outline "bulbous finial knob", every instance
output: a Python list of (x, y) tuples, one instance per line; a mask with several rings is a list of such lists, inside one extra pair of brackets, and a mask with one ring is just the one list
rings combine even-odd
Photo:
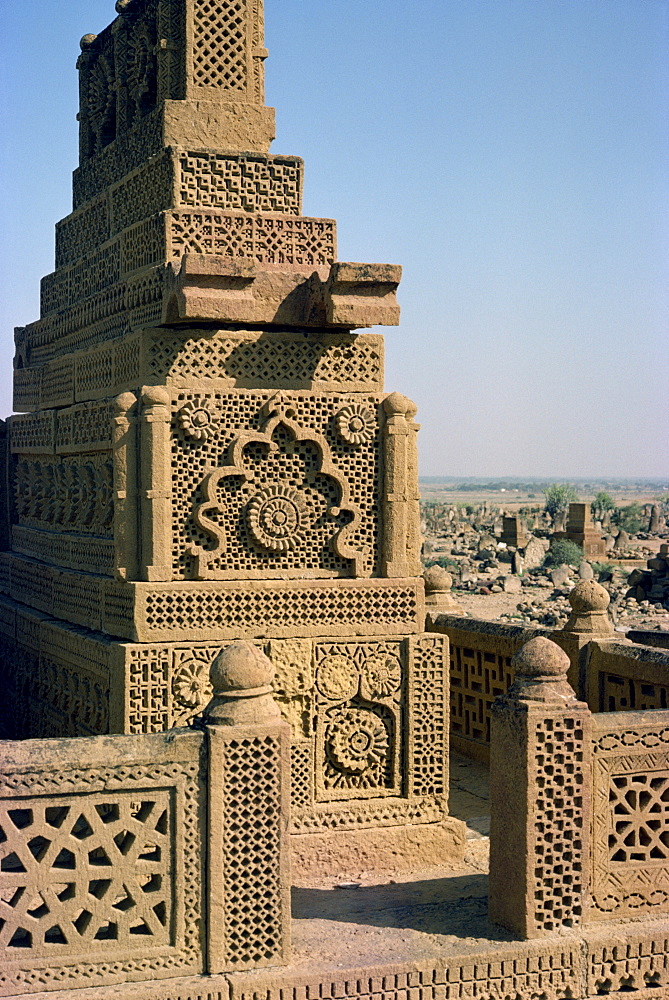
[(572, 610), (569, 619), (561, 631), (567, 635), (575, 637), (589, 637), (597, 635), (610, 635), (614, 630), (607, 611), (610, 601), (610, 597), (608, 593), (603, 587), (593, 580), (584, 580), (577, 584), (568, 597)]
[(592, 612), (601, 612), (606, 610), (610, 603), (610, 597), (607, 591), (600, 584), (593, 580), (583, 580), (576, 585), (570, 593), (568, 599), (573, 611), (577, 613)]
[(80, 41), (80, 47), (82, 51), (90, 47), (96, 41), (97, 35), (92, 33), (88, 33), (83, 36)]
[(542, 635), (530, 640), (519, 649), (512, 659), (511, 664), (515, 671), (517, 676), (532, 679), (547, 678), (545, 679), (566, 678), (570, 665), (570, 660), (566, 653), (552, 641)]
[(218, 653), (211, 666), (210, 673), (214, 696), (226, 695), (232, 692), (247, 692), (271, 687), (275, 671), (272, 663), (264, 653), (249, 641), (237, 641)]
[(203, 717), (206, 723), (218, 725), (246, 725), (277, 724), (281, 719), (280, 711), (272, 696), (272, 684), (275, 671), (272, 663), (262, 651), (249, 641), (237, 641), (220, 652), (214, 660), (210, 669), (210, 677), (213, 689), (213, 698), (204, 710)]
[(436, 564), (425, 569), (423, 575), (427, 595), (447, 593), (451, 590), (453, 582), (453, 578), (451, 574), (439, 565)]

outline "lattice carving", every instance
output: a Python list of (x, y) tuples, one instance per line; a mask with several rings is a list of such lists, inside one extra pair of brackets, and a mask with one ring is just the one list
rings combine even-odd
[(505, 693), (513, 682), (514, 676), (511, 667), (511, 656), (483, 650), (470, 648), (451, 641), (450, 648), (450, 683), (451, 731), (454, 735), (489, 747), (491, 719), (490, 710), (495, 698)]
[[(200, 394), (179, 392), (174, 403), (172, 460), (173, 464), (174, 571), (183, 576), (194, 570), (198, 577), (233, 578), (240, 575), (285, 572), (297, 576), (306, 571), (313, 575), (350, 575), (352, 560), (357, 575), (369, 575), (375, 566), (378, 546), (376, 508), (378, 472), (378, 434), (362, 447), (353, 447), (338, 438), (331, 420), (347, 397), (302, 395), (279, 397), (266, 393), (211, 393)], [(306, 513), (303, 518), (306, 534), (294, 535), (288, 548), (277, 551), (254, 534), (251, 506), (266, 488), (281, 486), (300, 495)], [(210, 413), (207, 438), (195, 440), (184, 433), (181, 414), (186, 406)], [(375, 412), (379, 402), (372, 396), (367, 403)], [(204, 481), (201, 470), (210, 469)]]
[[(210, 590), (185, 586), (170, 585), (169, 589), (151, 588), (143, 596), (142, 634), (147, 638), (165, 638), (186, 628), (204, 638), (255, 634), (291, 635), (297, 629), (312, 635), (334, 630), (341, 632), (364, 628), (372, 632), (377, 628), (397, 632), (417, 630), (417, 621), (420, 605), (416, 586), (412, 583), (359, 587), (326, 586), (319, 580), (310, 581), (308, 588), (216, 589)], [(105, 618), (114, 634), (126, 635), (131, 625), (133, 604), (132, 591), (126, 590), (118, 595), (118, 613), (112, 613), (110, 596), (105, 598)]]
[(111, 189), (109, 197), (111, 218), (110, 225), (110, 235), (115, 235), (132, 226), (160, 212), (170, 208), (172, 203), (173, 169), (172, 157), (169, 152), (164, 152), (152, 158), (145, 166), (134, 171), (126, 178)]
[(172, 722), (169, 711), (169, 670), (171, 663), (170, 651), (163, 647), (133, 648), (128, 665), (128, 702), (129, 706), (128, 731), (134, 734), (163, 731), (170, 728)]
[(20, 415), (10, 418), (9, 424), (10, 430), (10, 447), (13, 454), (48, 454), (53, 452), (55, 441), (55, 410), (47, 410), (32, 414)]
[(109, 211), (107, 194), (87, 206), (65, 218), (56, 224), (56, 267), (59, 269), (74, 263), (82, 257), (92, 252), (109, 238)]
[[(199, 787), (199, 764), (195, 759), (157, 764), (136, 764), (129, 753), (123, 765), (6, 775), (0, 790), (1, 862), (3, 926), (0, 932), (6, 961), (0, 974), (0, 989), (23, 992), (128, 981), (128, 977), (159, 978), (202, 971), (202, 947), (200, 939), (202, 867), (199, 818), (204, 808)], [(177, 896), (174, 885), (183, 880), (183, 891)]]
[(15, 517), (18, 524), (47, 530), (111, 537), (113, 528), (113, 466), (111, 455), (101, 452), (51, 461), (22, 457), (15, 465), (13, 480)]
[(321, 219), (226, 214), (210, 211), (179, 211), (169, 214), (169, 258), (177, 258), (186, 253), (199, 253), (253, 260), (258, 263), (302, 267), (316, 267), (329, 266), (336, 258), (336, 224), (333, 220)]
[(232, 210), (248, 213), (275, 213), (300, 215), (303, 163), (297, 158), (225, 154), (206, 151), (182, 152), (179, 159), (180, 173), (179, 197), (181, 205), (200, 209), (209, 208)]
[(112, 424), (114, 413), (114, 403), (108, 400), (98, 402), (83, 403), (56, 412), (56, 424), (55, 443), (56, 451), (61, 454), (89, 451), (103, 451), (111, 449)]
[(162, 263), (165, 257), (165, 222), (163, 214), (158, 214), (137, 224), (123, 232), (120, 238), (120, 243), (123, 272), (128, 274), (136, 270), (153, 266)]
[(225, 776), (222, 816), (224, 845), (223, 874), (225, 890), (225, 927), (226, 959), (234, 969), (243, 969), (277, 960), (283, 953), (282, 929), (282, 900), (280, 856), (276, 833), (280, 825), (281, 807), (280, 763), (282, 746), (275, 736), (243, 739), (229, 739), (223, 744)]
[(314, 772), (312, 742), (293, 743), (291, 750), (291, 809), (299, 811), (312, 808), (314, 799)]
[(248, 57), (248, 13), (247, 0), (193, 0), (193, 79), (196, 86), (220, 88), (242, 97), (246, 95), (249, 85), (250, 68)]
[[(626, 713), (618, 724), (609, 722), (607, 716), (594, 717), (597, 723), (593, 745), (593, 792), (592, 905), (589, 918), (596, 920), (669, 912), (669, 727), (658, 719), (631, 716)], [(629, 718), (638, 719), (638, 725), (630, 727)]]
[(74, 174), (73, 180), (74, 208), (79, 208), (122, 179), (134, 169), (140, 166), (152, 156), (162, 151), (163, 147), (162, 118), (160, 111), (156, 110), (147, 114), (138, 125), (116, 138), (113, 148), (102, 149), (89, 161), (84, 160)]
[(430, 638), (424, 637), (413, 644), (412, 652), (411, 721), (412, 763), (411, 772), (412, 790), (415, 795), (446, 795), (448, 790), (448, 664), (446, 640), (441, 638)]
[(93, 393), (104, 392), (108, 394), (112, 391), (115, 384), (114, 371), (114, 349), (112, 344), (97, 350), (90, 350), (85, 353), (77, 355), (75, 360), (76, 368), (75, 381), (77, 393), (79, 397)]
[(624, 677), (604, 671), (599, 672), (600, 711), (607, 712), (638, 710), (663, 709), (669, 708), (669, 686), (656, 683), (651, 683), (639, 677), (628, 676)]
[(75, 804), (67, 796), (21, 800), (19, 810), (6, 801), (0, 805), (0, 827), (4, 835), (1, 864), (3, 889), (16, 889), (12, 899), (3, 907), (5, 920), (0, 939), (10, 957), (14, 949), (29, 948), (38, 951), (52, 944), (59, 958), (85, 953), (87, 947), (106, 947), (96, 942), (115, 942), (115, 946), (130, 947), (141, 934), (149, 947), (169, 943), (169, 918), (173, 907), (170, 871), (172, 813), (167, 792), (157, 792), (140, 802), (131, 799), (132, 793), (116, 794), (110, 802), (104, 796), (87, 796)]
[(306, 338), (285, 333), (280, 335), (244, 333), (235, 337), (221, 332), (214, 335), (185, 337), (177, 332), (162, 329), (152, 337), (149, 347), (149, 369), (152, 375), (159, 378), (188, 379), (230, 378), (240, 387), (260, 387), (264, 385), (280, 388), (310, 387), (314, 383), (331, 383), (345, 387), (349, 385), (376, 391), (382, 387), (382, 349), (380, 344), (361, 335), (348, 338), (323, 336)]
[(76, 535), (70, 537), (52, 534), (44, 531), (14, 526), (12, 530), (12, 550), (16, 553), (86, 573), (94, 572), (106, 576), (113, 576), (115, 568), (115, 555), (113, 541)]
[(13, 405), (15, 411), (27, 411), (35, 409), (39, 406), (40, 402), (42, 374), (43, 368), (15, 369), (13, 376)]
[(533, 806), (536, 861), (534, 875), (535, 882), (534, 919), (536, 926), (546, 932), (580, 923), (584, 877), (583, 868), (583, 808), (582, 789), (584, 769), (584, 736), (580, 720), (567, 716), (537, 721), (535, 734), (536, 742), (535, 768), (536, 796)]

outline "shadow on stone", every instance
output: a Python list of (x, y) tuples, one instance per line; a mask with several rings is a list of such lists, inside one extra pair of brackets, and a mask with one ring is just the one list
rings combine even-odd
[(427, 934), (460, 937), (482, 937), (499, 941), (512, 940), (512, 935), (490, 924), (487, 917), (488, 877), (482, 874), (467, 875), (362, 887), (354, 889), (330, 889), (292, 888), (292, 919), (336, 921), (353, 924), (418, 931)]

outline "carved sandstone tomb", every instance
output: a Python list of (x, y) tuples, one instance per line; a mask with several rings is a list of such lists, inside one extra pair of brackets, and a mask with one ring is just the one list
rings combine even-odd
[(2, 560), (3, 682), (9, 694), (5, 734), (14, 737), (156, 732), (187, 723), (210, 700), (209, 667), (224, 644), (251, 638), (271, 657), (277, 669), (277, 697), (292, 728), (294, 842), (356, 858), (429, 860), (462, 852), (461, 825), (447, 816), (448, 664), (446, 637), (423, 634), (424, 602), (420, 563), (415, 406), (401, 394), (383, 394), (383, 338), (357, 329), (398, 322), (399, 267), (336, 262), (336, 222), (301, 215), (302, 160), (270, 153), (275, 113), (263, 103), (263, 0), (119, 0), (117, 19), (98, 36), (84, 35), (78, 66), (80, 81), (80, 164), (74, 175), (74, 212), (56, 226), (56, 271), (42, 280), (42, 318), (16, 332), (15, 415), (8, 424), (9, 526)]

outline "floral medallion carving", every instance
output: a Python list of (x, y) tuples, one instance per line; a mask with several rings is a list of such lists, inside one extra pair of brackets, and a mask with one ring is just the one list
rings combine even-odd
[(376, 419), (374, 413), (368, 408), (355, 403), (342, 408), (335, 416), (337, 430), (341, 438), (349, 444), (357, 447), (372, 440), (376, 430)]
[[(240, 518), (243, 529), (253, 542), (270, 553), (286, 558), (288, 553), (298, 552), (308, 544), (317, 524), (321, 535), (328, 534), (325, 546), (339, 560), (352, 563), (352, 576), (362, 576), (366, 555), (358, 536), (362, 521), (360, 506), (351, 497), (351, 484), (336, 464), (327, 439), (318, 432), (297, 422), (294, 409), (279, 395), (263, 404), (261, 429), (240, 430), (227, 447), (226, 464), (209, 470), (198, 488), (202, 501), (195, 504), (190, 517), (201, 534), (213, 540), (213, 547), (198, 543), (188, 546), (187, 553), (193, 560), (192, 572), (195, 579), (226, 579), (225, 556), (238, 526), (226, 524), (226, 490), (243, 490), (248, 498)], [(201, 401), (193, 399), (179, 410), (179, 420), (185, 433), (202, 437), (210, 434), (215, 412)], [(287, 456), (285, 466), (290, 466), (291, 456), (306, 449), (311, 451), (311, 467), (290, 478), (281, 464), (275, 471), (271, 487), (267, 485), (266, 464), (278, 454)]]
[(358, 671), (354, 663), (347, 656), (340, 654), (335, 654), (325, 658), (318, 667), (316, 678), (316, 683), (319, 691), (324, 697), (333, 701), (347, 701), (356, 695), (359, 681)]
[(174, 701), (175, 725), (183, 724), (199, 712), (208, 702), (212, 696), (212, 688), (209, 675), (210, 669), (210, 660), (193, 657), (182, 661), (175, 670), (172, 680), (172, 693)]
[(365, 662), (362, 674), (362, 692), (365, 697), (371, 700), (385, 699), (395, 694), (400, 688), (402, 674), (400, 661), (394, 656), (382, 653), (382, 654), (370, 656)]
[(284, 552), (297, 546), (304, 539), (305, 517), (304, 503), (298, 492), (280, 485), (273, 485), (262, 490), (249, 502), (247, 510), (247, 521), (250, 533), (254, 539), (261, 547), (276, 552)]
[(389, 747), (389, 733), (383, 720), (372, 711), (355, 707), (350, 707), (336, 712), (331, 717), (325, 736), (326, 753), (336, 768), (343, 772), (341, 780), (346, 781), (346, 774), (360, 776), (367, 773), (370, 783), (378, 783), (387, 758)]
[(202, 442), (207, 441), (216, 431), (218, 424), (218, 415), (208, 400), (196, 400), (188, 401), (179, 411), (178, 416), (179, 423), (185, 435), (194, 440)]

